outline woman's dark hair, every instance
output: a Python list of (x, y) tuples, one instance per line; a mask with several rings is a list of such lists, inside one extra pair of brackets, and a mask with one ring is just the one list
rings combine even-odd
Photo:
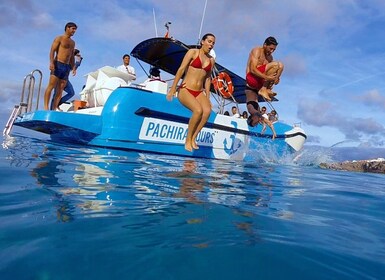
[(211, 33), (206, 33), (202, 38), (200, 42), (200, 46), (203, 44), (201, 42), (207, 39), (207, 37), (211, 36), (215, 38), (215, 37), (216, 36)]

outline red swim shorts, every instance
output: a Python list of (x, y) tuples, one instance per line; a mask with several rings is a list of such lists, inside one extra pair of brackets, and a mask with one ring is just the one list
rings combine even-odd
[[(259, 90), (263, 85), (265, 81), (265, 80), (252, 74), (250, 71), (246, 76), (246, 82), (249, 87)], [(265, 73), (266, 68), (266, 64), (262, 65), (257, 67), (257, 68), (260, 72)]]

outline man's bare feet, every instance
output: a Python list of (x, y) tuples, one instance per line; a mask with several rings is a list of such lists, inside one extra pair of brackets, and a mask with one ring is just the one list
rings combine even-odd
[(276, 96), (278, 94), (269, 89), (268, 92), (269, 96), (272, 97)]
[(197, 143), (193, 142), (192, 144), (192, 148), (196, 150), (199, 149), (199, 145), (198, 147)]
[(269, 95), (268, 90), (265, 88), (261, 88), (258, 93), (260, 95), (266, 100), (269, 101), (271, 101), (271, 99)]

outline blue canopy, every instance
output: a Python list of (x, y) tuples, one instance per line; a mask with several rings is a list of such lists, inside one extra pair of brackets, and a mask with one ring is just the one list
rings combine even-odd
[[(175, 75), (185, 55), (190, 48), (197, 48), (197, 45), (187, 45), (179, 41), (172, 38), (167, 38), (159, 37), (157, 38), (153, 38), (143, 41), (136, 46), (134, 48), (131, 53), (132, 56), (140, 60), (158, 68), (170, 74)], [(226, 72), (230, 77), (234, 86), (234, 91), (233, 95), (235, 100), (240, 103), (246, 103), (245, 89), (246, 81), (236, 74), (217, 63), (215, 63), (216, 69), (220, 72)]]

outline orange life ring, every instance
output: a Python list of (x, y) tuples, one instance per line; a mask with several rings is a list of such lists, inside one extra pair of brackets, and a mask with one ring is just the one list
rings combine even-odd
[(229, 75), (225, 72), (220, 72), (217, 77), (216, 77), (212, 80), (212, 84), (213, 84), (215, 90), (219, 91), (221, 95), (225, 98), (230, 98), (232, 95), (234, 91), (234, 87), (231, 79)]

